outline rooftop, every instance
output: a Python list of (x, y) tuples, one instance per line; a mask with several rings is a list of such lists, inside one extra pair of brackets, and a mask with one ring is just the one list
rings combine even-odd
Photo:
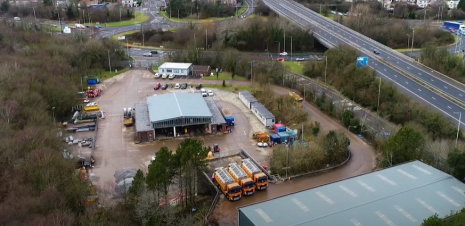
[(135, 106), (135, 128), (136, 132), (151, 131), (153, 130), (149, 118), (148, 105), (145, 103), (136, 103)]
[(187, 68), (191, 67), (192, 63), (175, 63), (168, 62), (164, 63), (157, 68), (161, 68), (166, 69), (166, 68), (171, 69), (189, 69)]
[(213, 118), (212, 119), (212, 123), (213, 125), (217, 125), (226, 124), (226, 122), (218, 107), (213, 99), (207, 98), (209, 99), (205, 99), (205, 101), (209, 109), (212, 114)]
[(252, 106), (256, 109), (257, 109), (258, 113), (259, 111), (261, 115), (266, 118), (271, 118), (275, 116), (264, 106), (260, 103), (258, 102), (254, 102), (256, 103), (252, 103)]
[(196, 117), (199, 118), (211, 118), (212, 114), (209, 109), (204, 99), (200, 93), (171, 93), (167, 94), (147, 97), (147, 100), (149, 115), (150, 122), (155, 122), (178, 118)]
[(251, 103), (255, 102), (259, 102), (258, 101), (249, 91), (239, 91), (239, 92), (245, 99)]
[(248, 219), (255, 225), (267, 225), (271, 226), (286, 225), (344, 225), (359, 226), (364, 225), (419, 226), (423, 220), (437, 213), (441, 218), (453, 212), (462, 209), (465, 202), (465, 184), (447, 174), (419, 161), (415, 161), (393, 167), (325, 185), (252, 205), (239, 208), (239, 221)]

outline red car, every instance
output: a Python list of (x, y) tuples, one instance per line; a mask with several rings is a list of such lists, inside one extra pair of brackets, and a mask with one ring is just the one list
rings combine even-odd
[(161, 85), (162, 84), (158, 83), (154, 86), (154, 90), (157, 90), (161, 88)]
[(277, 61), (278, 61), (282, 62), (286, 60), (282, 57), (278, 58), (277, 57)]
[(127, 45), (123, 47), (126, 48), (128, 49), (133, 47), (131, 45)]

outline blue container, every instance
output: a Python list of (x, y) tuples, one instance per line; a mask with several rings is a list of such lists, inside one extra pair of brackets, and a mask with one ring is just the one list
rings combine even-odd
[(90, 86), (98, 85), (97, 84), (97, 80), (87, 80), (87, 84)]
[(290, 140), (289, 134), (288, 134), (284, 132), (281, 132), (277, 134), (280, 138), (281, 142), (282, 143), (291, 141)]
[(277, 131), (275, 131), (279, 134), (281, 132), (286, 132), (286, 127), (285, 126), (281, 126), (276, 128)]
[(291, 139), (296, 139), (297, 137), (297, 133), (293, 130), (288, 130), (290, 131), (286, 131), (286, 132), (289, 136)]
[(273, 143), (281, 143), (281, 138), (276, 134), (272, 134), (270, 137), (270, 142)]

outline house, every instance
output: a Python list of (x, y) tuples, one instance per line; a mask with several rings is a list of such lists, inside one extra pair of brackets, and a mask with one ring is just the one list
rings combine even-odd
[(158, 67), (158, 73), (161, 74), (173, 74), (177, 76), (187, 76), (191, 75), (193, 66), (192, 67), (192, 63), (176, 63), (166, 62), (168, 63), (163, 63), (162, 65)]
[(209, 76), (211, 72), (211, 67), (207, 65), (194, 65), (192, 69), (192, 75), (195, 76)]

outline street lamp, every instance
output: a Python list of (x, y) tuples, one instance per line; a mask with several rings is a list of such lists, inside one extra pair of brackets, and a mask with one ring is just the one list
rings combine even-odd
[(454, 114), (459, 114), (459, 118), (457, 128), (456, 142), (455, 146), (457, 147), (459, 134), (461, 121), (461, 112), (454, 112)]
[(415, 32), (414, 34), (415, 30), (416, 29), (412, 28), (412, 34), (413, 32), (412, 37), (411, 47), (410, 51), (411, 49), (410, 54), (412, 54), (412, 52), (414, 44), (414, 36)]
[(293, 37), (291, 36), (290, 35), (291, 39), (291, 62), (292, 60), (293, 56), (292, 58), (293, 54)]
[(410, 49), (410, 35), (409, 34), (405, 34), (408, 36), (408, 48), (406, 49)]
[(381, 84), (381, 77), (377, 77), (380, 79), (379, 83), (378, 98), (377, 107), (377, 111), (378, 113), (380, 102), (380, 98)]
[(323, 56), (325, 57), (325, 70), (324, 74), (325, 80), (325, 84), (327, 84), (327, 56)]
[(254, 60), (250, 62), (251, 66), (251, 78), (252, 88), (253, 86), (253, 63), (256, 61)]
[(275, 43), (278, 43), (278, 55), (279, 57), (280, 49), (280, 41), (275, 41)]

